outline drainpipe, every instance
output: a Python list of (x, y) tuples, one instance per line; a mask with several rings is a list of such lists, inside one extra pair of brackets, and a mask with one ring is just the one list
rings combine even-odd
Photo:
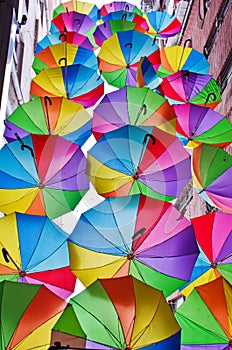
[(47, 0), (44, 0), (45, 15), (46, 17), (46, 27), (47, 33), (49, 33), (50, 27), (51, 22), (49, 13), (48, 4)]
[(184, 18), (184, 22), (183, 20), (181, 31), (177, 42), (177, 45), (180, 45), (182, 40), (183, 35), (186, 28), (187, 23), (188, 19), (189, 16), (193, 5), (194, 0), (190, 0), (189, 4), (188, 2), (188, 7)]

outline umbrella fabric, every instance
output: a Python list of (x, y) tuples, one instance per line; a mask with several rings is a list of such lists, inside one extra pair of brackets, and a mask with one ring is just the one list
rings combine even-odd
[(201, 248), (203, 253), (199, 257), (200, 261), (195, 266), (191, 277), (190, 284), (185, 287), (181, 292), (185, 295), (188, 296), (196, 286), (209, 282), (221, 275), (231, 284), (232, 282), (232, 252), (231, 248), (232, 232), (232, 215), (230, 214), (219, 212), (212, 212), (212, 213), (204, 215), (191, 219), (198, 244)]
[(59, 5), (54, 9), (53, 14), (53, 18), (57, 17), (60, 13), (67, 12), (75, 11), (89, 16), (93, 21), (97, 22), (100, 18), (100, 12), (97, 6), (94, 4), (77, 0), (72, 0), (74, 1), (70, 1), (64, 2)]
[(56, 225), (47, 216), (39, 216), (17, 213), (13, 213), (0, 218), (0, 247), (1, 251), (0, 258), (0, 280), (7, 279), (27, 283), (43, 284), (53, 292), (62, 298), (65, 299), (72, 294), (75, 288), (76, 279), (74, 275), (70, 270), (69, 263), (69, 256), (67, 240), (68, 236), (65, 232)]
[(97, 142), (88, 152), (87, 165), (87, 174), (98, 193), (105, 197), (114, 197), (131, 195), (140, 193), (160, 200), (171, 201), (177, 197), (191, 178), (190, 161), (190, 157), (176, 137), (161, 130), (155, 127), (141, 127), (128, 125), (105, 134)]
[(67, 305), (67, 303), (49, 290), (45, 286), (39, 285), (25, 284), (8, 281), (0, 282), (1, 323), (1, 327), (0, 348), (8, 350), (43, 349), (47, 349), (50, 341), (51, 328), (55, 325), (61, 313)]
[(146, 31), (148, 30), (148, 25), (146, 21), (143, 17), (143, 16), (137, 13), (133, 12), (120, 10), (120, 11), (111, 12), (101, 18), (101, 19), (103, 22), (107, 22), (111, 20), (122, 20), (132, 22), (137, 24)]
[(149, 28), (148, 33), (152, 35), (156, 36), (160, 38), (168, 38), (174, 36), (181, 31), (181, 24), (175, 15), (170, 15), (169, 13), (160, 11), (149, 11), (151, 12), (147, 12), (143, 15), (147, 22), (149, 26)]
[(232, 189), (231, 185), (232, 169), (232, 156), (220, 148), (203, 144), (193, 150), (192, 161), (192, 166), (193, 184), (200, 196), (207, 202), (211, 205), (219, 208), (227, 212), (232, 213)]
[(222, 278), (217, 278), (217, 279), (204, 285), (196, 287), (184, 303), (179, 307), (175, 313), (175, 315), (181, 327), (181, 350), (198, 350), (202, 349), (215, 350), (231, 350), (231, 325), (232, 321), (231, 316), (231, 310), (232, 288), (228, 282)]
[(99, 65), (99, 69), (102, 73), (103, 76), (109, 84), (119, 88), (126, 86), (124, 85), (136, 86), (136, 71), (141, 57), (145, 55), (154, 66), (159, 65), (160, 60), (158, 46), (156, 45), (151, 37), (145, 34), (133, 30), (131, 31), (119, 32), (114, 34), (103, 43), (98, 55)]
[(98, 278), (108, 278), (132, 275), (143, 282), (163, 291), (164, 295), (168, 296), (189, 280), (197, 257), (199, 252), (191, 223), (186, 218), (180, 218), (180, 213), (173, 205), (141, 195), (137, 195), (129, 197), (108, 198), (93, 208), (83, 213), (69, 238), (69, 245), (71, 269), (86, 287)]
[(6, 118), (4, 122), (5, 126), (4, 136), (9, 143), (16, 140), (18, 136), (22, 138), (28, 135), (29, 133), (34, 134), (49, 134), (58, 135), (70, 141), (82, 146), (86, 140), (91, 136), (91, 117), (82, 105), (61, 97), (42, 97), (19, 105), (11, 115)]
[(46, 215), (52, 219), (69, 212), (74, 209), (89, 188), (89, 181), (85, 174), (86, 163), (86, 159), (80, 147), (58, 136), (52, 135), (30, 135), (22, 139), (4, 145), (0, 152), (0, 209), (3, 213), (8, 214), (16, 211), (29, 214), (38, 215)]
[(165, 131), (175, 134), (176, 117), (173, 110), (168, 101), (164, 97), (148, 88), (140, 88), (128, 86), (106, 94), (93, 111), (92, 131), (96, 139), (99, 139), (102, 134), (119, 128), (126, 125), (151, 126), (156, 126)]
[(136, 6), (135, 5), (125, 1), (114, 1), (104, 5), (100, 8), (101, 16), (103, 17), (112, 12), (124, 11), (125, 12), (132, 12), (142, 15), (142, 11)]
[(80, 64), (70, 66), (54, 68), (45, 68), (36, 76), (32, 79), (30, 91), (32, 95), (42, 97), (48, 96), (49, 97), (65, 97), (75, 102), (80, 103), (85, 107), (93, 106), (104, 93), (104, 82), (96, 70), (84, 66)]
[(152, 64), (145, 55), (144, 57), (141, 57), (140, 61), (137, 68), (136, 75), (136, 86), (139, 87), (148, 87), (153, 90), (154, 90), (158, 87), (160, 83), (160, 79), (157, 74)]
[(160, 83), (159, 90), (175, 104), (178, 103), (190, 103), (208, 107), (214, 109), (221, 101), (221, 96), (220, 89), (218, 85), (214, 79), (209, 75), (193, 73), (186, 71), (180, 71), (169, 76), (164, 78), (162, 82)]
[(188, 104), (177, 105), (173, 105), (174, 110), (177, 117), (176, 129), (178, 137), (185, 147), (195, 147), (202, 143), (224, 147), (232, 142), (232, 126), (226, 117), (209, 108), (192, 104), (186, 103)]
[(54, 44), (35, 54), (34, 59), (32, 63), (32, 68), (37, 75), (42, 69), (51, 67), (69, 66), (75, 64), (81, 64), (84, 66), (94, 69), (98, 68), (97, 58), (93, 51), (76, 45), (65, 42), (58, 44)]
[(151, 287), (132, 277), (130, 276), (114, 279), (101, 279), (96, 281), (86, 289), (71, 299), (70, 300), (70, 306), (66, 308), (53, 328), (53, 332), (56, 331), (56, 341), (60, 340), (63, 333), (82, 338), (86, 341), (85, 349), (142, 349), (147, 348), (164, 350), (167, 349), (178, 350), (180, 346), (179, 340), (180, 336), (180, 328), (170, 308), (161, 291)]

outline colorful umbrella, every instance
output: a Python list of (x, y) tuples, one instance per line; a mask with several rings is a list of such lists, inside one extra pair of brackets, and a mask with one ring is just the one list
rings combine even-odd
[(131, 195), (140, 193), (160, 200), (171, 201), (177, 197), (191, 178), (190, 161), (190, 157), (176, 137), (161, 130), (155, 127), (141, 127), (128, 125), (103, 135), (93, 147), (88, 151), (87, 174), (98, 193), (105, 197), (114, 197)]
[(64, 300), (60, 298), (45, 287), (41, 285), (25, 284), (8, 281), (0, 282), (1, 326), (0, 348), (6, 350), (47, 349), (50, 343), (51, 329), (55, 324), (67, 304)]
[(165, 131), (175, 134), (176, 117), (171, 106), (164, 97), (148, 88), (140, 88), (128, 86), (107, 94), (106, 94), (99, 104), (96, 107), (93, 112), (92, 131), (96, 139), (99, 139), (102, 134), (119, 128), (126, 125), (156, 126)]
[(202, 349), (215, 350), (231, 350), (232, 345), (231, 326), (232, 321), (231, 314), (232, 286), (227, 281), (222, 278), (218, 278), (215, 280), (202, 286), (196, 287), (184, 303), (179, 307), (175, 313), (175, 315), (181, 327), (181, 349), (186, 350), (198, 350)]
[(136, 86), (139, 87), (148, 87), (153, 90), (155, 90), (159, 85), (161, 80), (158, 76), (152, 64), (145, 55), (144, 57), (141, 57), (140, 61), (137, 68), (136, 75)]
[(91, 136), (91, 117), (82, 105), (61, 97), (41, 97), (26, 103), (19, 105), (12, 114), (5, 119), (5, 129), (4, 136), (9, 143), (16, 140), (18, 136), (22, 138), (26, 136), (30, 133), (35, 134), (49, 134), (58, 135), (70, 141), (82, 146), (86, 140)]
[(199, 105), (209, 107), (213, 109), (220, 103), (221, 97), (220, 88), (214, 79), (209, 75), (202, 74), (192, 73), (188, 71), (180, 71), (162, 79), (164, 80), (160, 83), (159, 90), (174, 103), (190, 103)]
[(147, 12), (143, 15), (147, 22), (149, 26), (149, 28), (148, 33), (157, 37), (162, 38), (168, 38), (174, 36), (181, 31), (181, 24), (175, 15), (170, 15), (169, 13), (160, 11), (149, 11), (151, 12)]
[(188, 296), (196, 286), (209, 282), (221, 275), (228, 280), (229, 283), (232, 283), (232, 252), (231, 248), (232, 232), (232, 215), (230, 214), (219, 212), (214, 212), (191, 219), (197, 240), (203, 252), (199, 257), (199, 259), (193, 271), (189, 285), (182, 290), (182, 294)]
[(232, 192), (231, 188), (232, 168), (232, 156), (220, 148), (203, 144), (193, 150), (192, 161), (192, 166), (193, 184), (197, 191), (201, 196), (205, 200), (211, 205), (219, 208), (227, 212), (232, 213)]
[(101, 16), (103, 17), (112, 12), (124, 11), (125, 12), (132, 12), (142, 15), (142, 11), (136, 6), (135, 5), (125, 1), (114, 1), (104, 5), (100, 8)]
[(0, 184), (0, 209), (3, 213), (8, 214), (16, 211), (29, 214), (38, 215), (46, 215), (52, 219), (69, 212), (74, 209), (89, 188), (89, 183), (85, 173), (86, 163), (86, 159), (79, 146), (68, 141), (58, 136), (52, 135), (30, 135), (22, 139), (4, 145), (0, 152)]
[(67, 12), (75, 11), (89, 16), (93, 21), (97, 22), (100, 18), (100, 12), (97, 6), (94, 4), (77, 0), (73, 0), (71, 1), (63, 2), (54, 9), (53, 14), (53, 18), (57, 17), (60, 13)]
[(178, 137), (184, 146), (191, 147), (195, 147), (202, 143), (224, 147), (232, 142), (232, 126), (226, 117), (220, 114), (209, 108), (187, 103), (188, 104), (177, 105), (173, 105), (174, 110), (177, 117), (176, 129)]
[(31, 86), (31, 94), (35, 96), (46, 97), (44, 96), (53, 97), (65, 97), (75, 102), (80, 103), (85, 107), (93, 106), (104, 93), (104, 82), (96, 70), (84, 66), (80, 64), (75, 65), (55, 68), (45, 68), (36, 76), (32, 79)]
[(53, 340), (60, 342), (68, 333), (72, 342), (74, 337), (81, 338), (86, 342), (84, 348), (89, 349), (150, 349), (167, 349), (178, 350), (180, 346), (180, 328), (172, 312), (161, 291), (151, 287), (132, 277), (130, 276), (114, 279), (100, 279), (70, 300), (70, 305), (66, 308), (53, 328), (56, 338), (52, 335)]
[(136, 86), (136, 71), (141, 57), (145, 55), (154, 66), (159, 65), (160, 59), (158, 47), (150, 36), (133, 30), (131, 31), (119, 32), (114, 34), (103, 43), (98, 55), (99, 65), (99, 69), (102, 73), (103, 76), (109, 84), (120, 88), (126, 86), (124, 85)]
[(56, 225), (47, 217), (16, 213), (11, 214), (0, 218), (0, 247), (1, 251), (0, 258), (0, 281), (5, 279), (27, 283), (43, 284), (53, 292), (62, 298), (65, 299), (73, 293), (75, 288), (76, 279), (74, 275), (70, 270), (69, 263), (69, 256), (67, 240), (68, 236), (65, 232)]
[(108, 13), (106, 16), (102, 17), (102, 21), (105, 22), (107, 22), (111, 20), (122, 20), (127, 21), (138, 24), (138, 25), (146, 31), (147, 31), (149, 27), (146, 21), (143, 17), (143, 16), (139, 14), (134, 12), (126, 11), (120, 10), (122, 11), (117, 11)]

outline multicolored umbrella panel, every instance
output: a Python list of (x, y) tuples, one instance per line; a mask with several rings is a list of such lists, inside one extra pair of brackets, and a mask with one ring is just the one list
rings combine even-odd
[(148, 34), (164, 39), (174, 36), (181, 31), (181, 24), (175, 15), (170, 15), (169, 13), (161, 11), (149, 11), (151, 12), (147, 12), (143, 15), (147, 22), (149, 26)]
[[(93, 349), (103, 349), (107, 350), (114, 349), (142, 349), (155, 348), (163, 350), (167, 349), (178, 350), (180, 347), (180, 328), (170, 308), (161, 291), (153, 288), (130, 276), (113, 279), (101, 279), (96, 281), (85, 290), (70, 299), (69, 305), (64, 311), (52, 330), (52, 344), (56, 341), (66, 348), (67, 344), (62, 342), (69, 335), (69, 344), (75, 344), (75, 337), (77, 342), (78, 348)], [(80, 338), (84, 339), (81, 345)]]
[(80, 201), (89, 188), (89, 181), (85, 174), (86, 164), (86, 159), (80, 147), (56, 135), (30, 135), (21, 139), (4, 145), (0, 152), (0, 188), (0, 209), (4, 214), (9, 214), (15, 211), (35, 215), (45, 215), (53, 219), (73, 210)]
[(108, 13), (105, 17), (104, 15), (101, 20), (104, 22), (113, 21), (123, 20), (128, 22), (135, 23), (145, 30), (146, 32), (148, 29), (148, 25), (146, 21), (143, 17), (143, 16), (138, 14), (138, 13), (127, 11), (126, 11), (120, 10), (122, 11), (117, 11)]
[(123, 11), (124, 12), (132, 12), (142, 15), (142, 11), (136, 6), (135, 5), (125, 1), (114, 1), (104, 5), (100, 8), (101, 16), (103, 17), (113, 12)]
[(67, 12), (71, 12), (73, 11), (81, 13), (89, 16), (93, 21), (97, 22), (100, 18), (100, 11), (98, 7), (94, 4), (77, 0), (73, 0), (71, 1), (61, 2), (61, 4), (56, 7), (53, 12), (53, 18), (57, 17), (60, 13)]
[(142, 57), (141, 56), (136, 72), (136, 86), (139, 87), (147, 87), (153, 90), (154, 91), (158, 92), (158, 90), (157, 89), (161, 81), (161, 78), (159, 78), (156, 72), (154, 67), (147, 57), (146, 56)]
[(68, 236), (65, 232), (56, 225), (47, 216), (38, 216), (18, 213), (14, 213), (0, 218), (0, 247), (1, 251), (0, 258), (0, 280), (8, 280), (22, 282), (22, 283), (43, 284), (54, 293), (63, 299), (67, 298), (74, 292), (76, 281), (74, 274), (70, 271), (68, 246), (67, 242)]

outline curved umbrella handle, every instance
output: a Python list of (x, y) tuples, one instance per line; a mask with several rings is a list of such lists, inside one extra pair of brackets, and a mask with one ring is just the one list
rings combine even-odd
[(52, 105), (52, 101), (50, 97), (49, 96), (45, 96), (44, 99), (46, 107), (48, 105), (48, 101), (50, 106)]
[(77, 22), (79, 26), (81, 22), (80, 19), (76, 18), (78, 19), (74, 19), (74, 22)]
[(185, 48), (186, 47), (188, 46), (186, 46), (188, 42), (189, 42), (191, 46), (189, 47), (192, 47), (192, 39), (190, 38), (188, 39), (186, 39), (183, 46)]
[(141, 108), (144, 112), (143, 111), (144, 116), (147, 112), (147, 108), (146, 104), (143, 104)]
[(8, 257), (9, 254), (7, 250), (3, 247), (2, 250), (2, 254), (4, 259), (8, 264), (10, 261), (10, 259)]
[(97, 79), (97, 81), (100, 80), (102, 74), (102, 70), (100, 70), (99, 73), (100, 73)]
[(153, 146), (156, 142), (156, 141), (155, 137), (151, 134), (146, 134), (144, 138), (143, 143), (144, 145), (147, 141), (148, 137), (152, 139), (152, 144)]
[(61, 62), (63, 61), (66, 63), (63, 65), (67, 66), (67, 58), (63, 57), (59, 59), (58, 64), (61, 65)]
[(125, 47), (130, 46), (130, 48), (131, 50), (133, 45), (130, 41), (129, 43), (127, 43), (124, 45)]
[(126, 20), (127, 18), (127, 14), (125, 12), (122, 16), (122, 20)]
[(30, 152), (34, 160), (34, 155), (35, 157), (33, 150), (30, 146), (24, 144), (22, 140), (18, 134), (16, 132), (15, 135), (18, 141), (20, 142), (21, 146), (21, 150), (25, 151), (24, 150), (25, 148), (30, 150)]
[(63, 41), (61, 40), (63, 36), (65, 43), (67, 40), (66, 33), (63, 33), (59, 35), (59, 40)]
[(129, 11), (129, 6), (130, 5), (126, 4), (124, 9), (125, 11)]
[(214, 92), (210, 92), (207, 97), (205, 103), (205, 105), (209, 102), (210, 96), (213, 96), (213, 101), (215, 101), (217, 97), (215, 93)]
[(4, 122), (4, 124), (7, 129), (12, 130), (12, 128), (11, 128), (6, 124), (6, 120), (2, 121)]
[(50, 126), (49, 114), (48, 109), (48, 102), (51, 107), (52, 103), (52, 100), (47, 96), (45, 96), (44, 99), (45, 104), (46, 116), (48, 127), (49, 134), (51, 133)]

